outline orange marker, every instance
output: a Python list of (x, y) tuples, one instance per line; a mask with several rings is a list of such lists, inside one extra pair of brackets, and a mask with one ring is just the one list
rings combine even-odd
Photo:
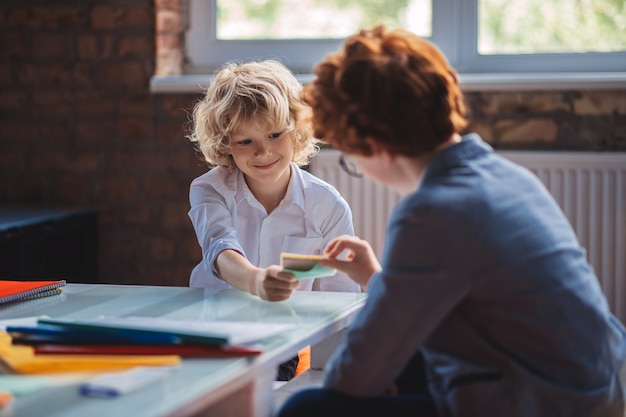
[(2, 408), (10, 404), (13, 400), (13, 396), (11, 393), (7, 392), (0, 392), (0, 408)]

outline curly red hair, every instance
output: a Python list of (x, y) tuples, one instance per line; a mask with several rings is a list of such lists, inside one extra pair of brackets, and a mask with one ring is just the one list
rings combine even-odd
[(370, 138), (392, 153), (413, 156), (431, 151), (454, 134), (462, 131), (467, 124), (463, 99), (455, 70), (450, 66), (442, 53), (431, 43), (403, 30), (386, 31), (381, 25), (371, 30), (364, 30), (347, 39), (342, 50), (326, 57), (315, 69), (316, 80), (304, 88), (303, 99), (313, 108), (312, 121), (315, 136), (343, 152), (370, 155), (373, 151), (365, 139)]

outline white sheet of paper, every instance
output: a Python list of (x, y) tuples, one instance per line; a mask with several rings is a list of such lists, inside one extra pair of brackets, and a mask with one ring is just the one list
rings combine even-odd
[(25, 326), (32, 327), (37, 326), (37, 322), (38, 318), (44, 316), (33, 316), (29, 317), (17, 318), (12, 319), (8, 319), (0, 320), (0, 331), (5, 331), (7, 326)]

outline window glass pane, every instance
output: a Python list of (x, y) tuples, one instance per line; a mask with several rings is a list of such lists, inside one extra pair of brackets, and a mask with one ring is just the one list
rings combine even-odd
[(224, 40), (267, 39), (277, 40), (282, 39), (341, 39), (356, 33), (359, 29), (372, 27), (378, 24), (384, 24), (389, 28), (403, 27), (425, 37), (431, 36), (431, 0), (373, 0), (369, 1), (355, 0), (217, 0), (217, 39)]
[(602, 52), (626, 51), (626, 1), (620, 0), (478, 0), (479, 27), (478, 32), (478, 52), (483, 55), (498, 54), (567, 53)]

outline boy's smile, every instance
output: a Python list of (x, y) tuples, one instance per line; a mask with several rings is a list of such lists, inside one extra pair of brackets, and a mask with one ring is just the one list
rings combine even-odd
[(291, 132), (284, 130), (275, 131), (258, 123), (251, 123), (242, 126), (231, 135), (230, 144), (231, 155), (236, 165), (243, 173), (249, 188), (259, 201), (282, 199), (289, 183), (290, 173), (290, 165), (294, 155), (294, 146)]
[(255, 164), (254, 166), (259, 169), (264, 170), (270, 169), (274, 166), (280, 161), (278, 160), (265, 164)]

